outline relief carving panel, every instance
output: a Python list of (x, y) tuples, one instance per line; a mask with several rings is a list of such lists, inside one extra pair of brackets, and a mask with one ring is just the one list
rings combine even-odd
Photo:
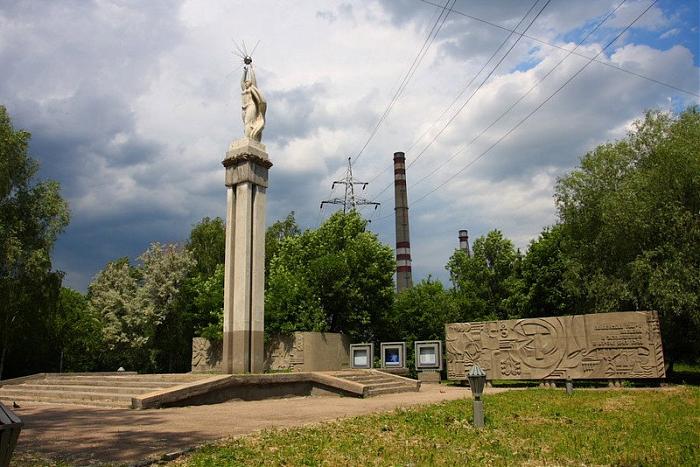
[(192, 341), (192, 352), (191, 371), (196, 373), (203, 372), (216, 372), (221, 371), (222, 361), (222, 347), (221, 342), (212, 343), (208, 339), (200, 337), (195, 337)]
[(664, 378), (665, 374), (660, 332), (657, 312), (622, 312), (468, 323), (454, 323), (446, 325), (446, 354), (448, 379), (464, 380), (469, 369), (477, 362), (486, 372), (488, 379), (593, 379)]
[(274, 336), (267, 345), (265, 351), (265, 369), (275, 371), (284, 371), (288, 370), (295, 371), (303, 371), (304, 359), (304, 344), (303, 333), (296, 332), (290, 335)]

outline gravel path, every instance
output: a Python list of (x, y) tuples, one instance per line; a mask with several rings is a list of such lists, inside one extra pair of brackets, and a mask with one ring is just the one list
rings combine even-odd
[[(265, 428), (298, 426), (394, 409), (468, 397), (469, 390), (461, 387), (423, 384), (420, 392), (392, 394), (365, 399), (329, 396), (300, 397), (259, 401), (234, 401), (213, 405), (138, 411), (126, 409), (108, 409), (69, 405), (27, 403), (15, 411), (25, 423), (17, 449), (18, 453), (28, 452), (81, 465), (106, 462), (134, 463), (223, 438), (248, 434)], [(498, 392), (496, 388), (488, 392)]]

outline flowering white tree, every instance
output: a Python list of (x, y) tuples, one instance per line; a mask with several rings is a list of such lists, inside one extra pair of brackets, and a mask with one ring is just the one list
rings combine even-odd
[(172, 371), (183, 336), (180, 298), (182, 286), (189, 272), (196, 264), (191, 254), (185, 249), (173, 244), (163, 245), (155, 242), (138, 258), (141, 266), (131, 267), (126, 257), (108, 264), (95, 278), (89, 288), (90, 307), (101, 317), (103, 332), (103, 341), (111, 355), (106, 361), (130, 366), (130, 369), (167, 370)]
[(148, 321), (143, 311), (143, 304), (139, 296), (138, 271), (130, 266), (127, 257), (108, 263), (104, 269), (97, 274), (89, 286), (88, 295), (90, 306), (95, 315), (100, 317), (102, 325), (102, 339), (107, 351), (113, 355), (120, 356), (121, 360), (115, 360), (115, 364), (123, 360), (123, 365), (133, 364), (138, 354), (148, 343)]

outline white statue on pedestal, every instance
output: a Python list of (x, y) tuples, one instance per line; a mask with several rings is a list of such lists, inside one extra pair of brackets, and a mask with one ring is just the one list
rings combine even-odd
[(244, 60), (245, 65), (241, 80), (242, 98), (242, 116), (244, 127), (244, 136), (260, 142), (265, 124), (265, 116), (267, 104), (261, 92), (257, 87), (257, 83), (251, 57), (247, 55)]

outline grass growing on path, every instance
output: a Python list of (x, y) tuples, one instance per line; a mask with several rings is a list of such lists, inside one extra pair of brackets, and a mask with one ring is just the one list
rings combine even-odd
[(203, 448), (174, 462), (179, 466), (260, 465), (470, 465), (539, 464), (688, 465), (700, 465), (700, 387), (675, 387), (661, 390), (579, 390), (569, 397), (561, 390), (530, 389), (502, 393), (485, 397), (486, 429), (476, 430), (471, 425), (471, 400), (464, 399), (421, 408), (397, 410), (391, 413), (365, 416), (304, 428), (263, 431), (258, 434)]

